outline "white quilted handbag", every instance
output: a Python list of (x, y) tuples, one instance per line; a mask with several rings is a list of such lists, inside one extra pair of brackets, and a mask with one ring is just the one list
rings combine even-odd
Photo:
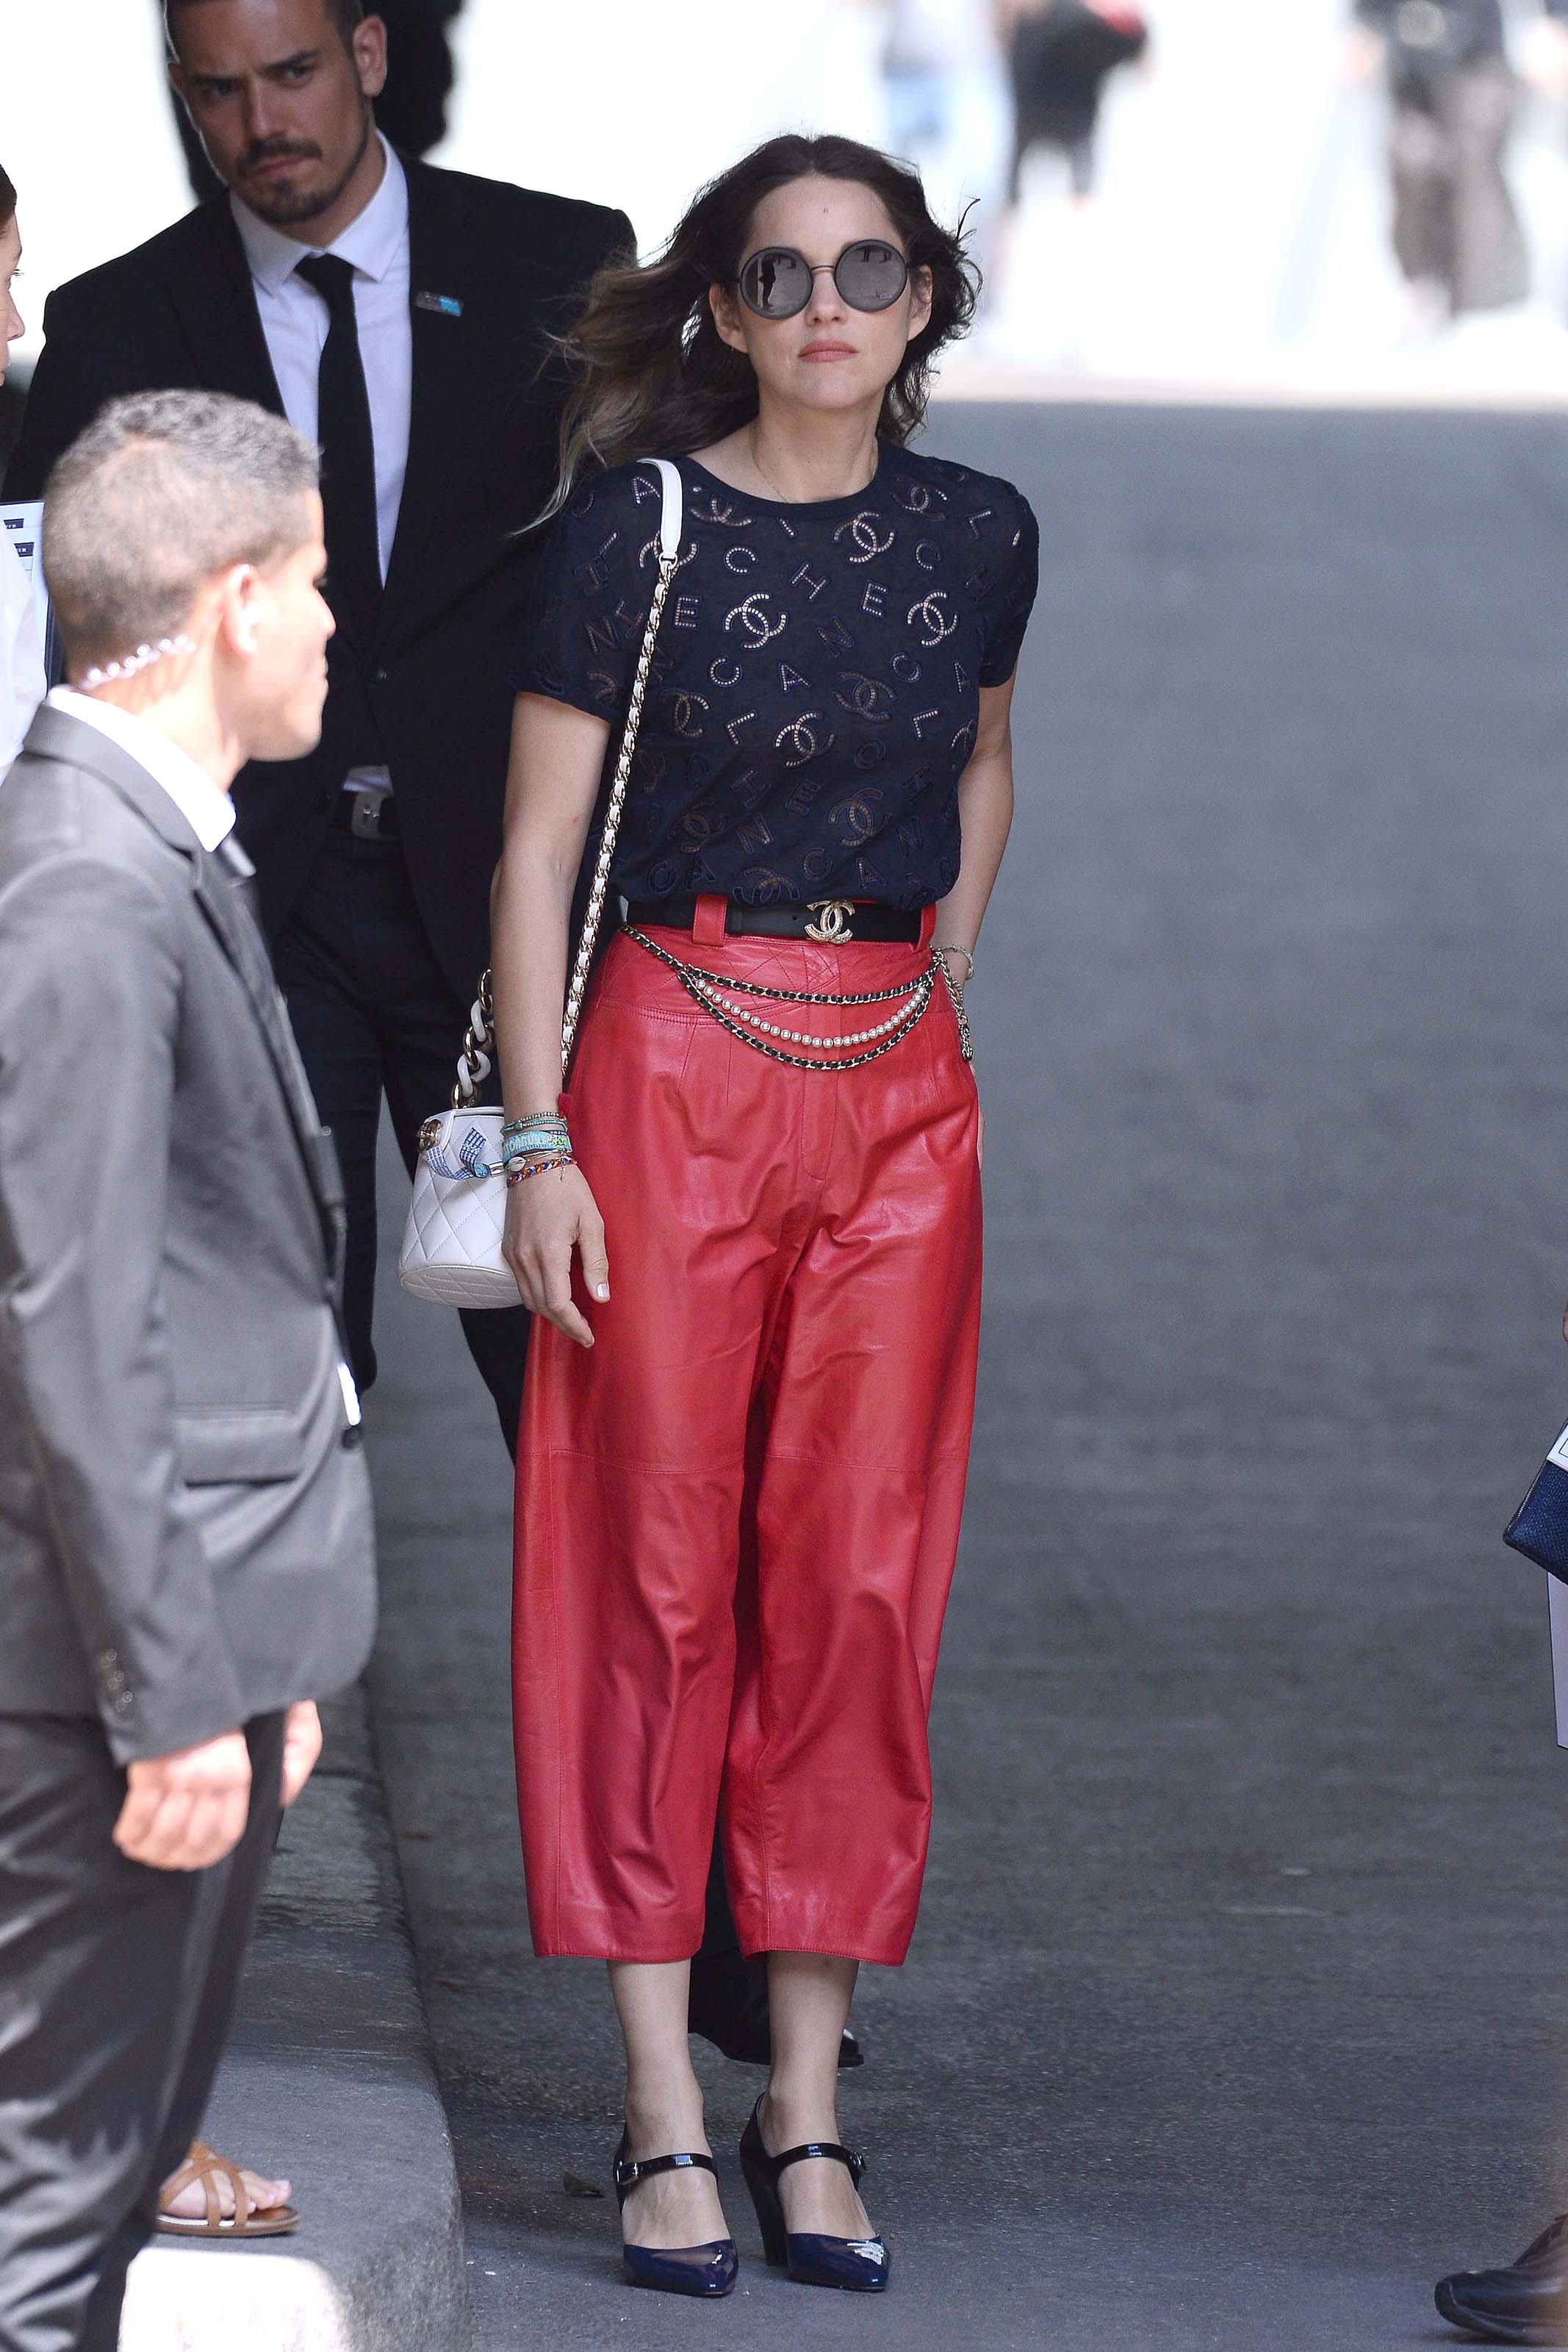
[[(491, 1071), (495, 1028), (488, 971), (481, 980), (459, 1064), (450, 1108), (424, 1121), (398, 1268), (402, 1287), (420, 1297), (464, 1308), (503, 1308), (519, 1304), (516, 1280), (501, 1254), (507, 1195), (502, 1160), (503, 1108), (479, 1104), (478, 1090)], [(658, 629), (678, 561), (683, 519), (683, 494), (679, 470), (670, 460), (644, 461), (657, 466), (663, 494), (656, 562), (658, 572), (631, 690), (627, 715), (563, 1013), (561, 1056), (563, 1076), (570, 1059), (599, 932)]]

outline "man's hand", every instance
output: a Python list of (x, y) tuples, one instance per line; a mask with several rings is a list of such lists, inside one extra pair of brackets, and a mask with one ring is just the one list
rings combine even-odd
[(318, 1708), (314, 1702), (299, 1702), (289, 1706), (285, 1722), (282, 1765), (281, 1800), (284, 1809), (291, 1807), (308, 1782), (322, 1751), (323, 1737)]
[(114, 1843), (128, 1859), (157, 1869), (194, 1871), (205, 1868), (231, 1853), (245, 1832), (252, 1776), (245, 1736), (237, 1729), (192, 1748), (129, 1764), (127, 1794), (113, 1833)]

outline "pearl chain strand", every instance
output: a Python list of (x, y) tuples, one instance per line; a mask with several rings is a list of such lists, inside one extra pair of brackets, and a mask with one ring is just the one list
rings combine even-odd
[[(702, 998), (763, 1034), (788, 1043), (814, 1046), (822, 1051), (831, 1051), (873, 1042), (889, 1034), (911, 1018), (912, 1004), (902, 1005), (891, 1017), (873, 1026), (836, 1035), (799, 1031), (768, 1022), (743, 1004), (699, 983)], [(910, 984), (908, 992), (912, 997), (924, 988), (928, 995), (930, 983), (924, 977)]]

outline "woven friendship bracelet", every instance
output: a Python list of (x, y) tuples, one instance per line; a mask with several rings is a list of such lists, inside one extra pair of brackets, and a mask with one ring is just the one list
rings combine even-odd
[(556, 1170), (561, 1170), (577, 1164), (574, 1158), (569, 1154), (538, 1160), (528, 1164), (510, 1167), (507, 1171), (506, 1181), (508, 1189), (516, 1187), (534, 1177)]
[(554, 1150), (570, 1149), (570, 1132), (563, 1122), (551, 1127), (527, 1128), (517, 1133), (506, 1135), (503, 1139), (503, 1158), (507, 1162), (530, 1151), (541, 1149)]

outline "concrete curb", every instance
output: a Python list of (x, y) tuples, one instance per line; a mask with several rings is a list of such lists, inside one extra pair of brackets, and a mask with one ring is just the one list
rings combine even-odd
[(233, 2159), (291, 2179), (303, 2226), (294, 2237), (216, 2248), (158, 2241), (132, 2265), (120, 2352), (468, 2352), (472, 2342), (457, 2183), (415, 1970), (397, 1860), (361, 1690), (328, 1707), (324, 1763), (284, 1830), (247, 1974), (236, 2028), (203, 2134)]

